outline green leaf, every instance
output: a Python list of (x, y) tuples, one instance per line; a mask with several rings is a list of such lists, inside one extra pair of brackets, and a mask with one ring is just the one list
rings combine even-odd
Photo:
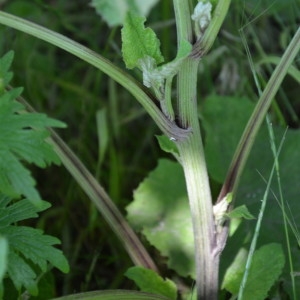
[[(51, 205), (43, 200), (42, 207), (36, 207), (27, 200), (23, 200), (13, 203), (12, 200), (0, 194), (0, 234), (7, 239), (9, 250), (8, 256), (7, 271), (17, 290), (20, 291), (23, 285), (32, 295), (36, 295), (38, 290), (36, 280), (38, 271), (46, 272), (48, 262), (65, 273), (69, 271), (69, 266), (67, 261), (60, 250), (53, 247), (53, 245), (61, 243), (58, 239), (54, 237), (46, 235), (40, 230), (29, 227), (15, 225), (15, 222), (38, 216), (36, 213), (47, 208)], [(33, 267), (33, 265), (38, 266), (39, 269)]]
[(255, 217), (250, 213), (248, 209), (245, 205), (242, 205), (237, 207), (230, 212), (226, 214), (229, 218), (242, 218), (250, 220), (255, 219)]
[[(255, 104), (245, 98), (238, 98), (211, 96), (205, 102), (202, 112), (202, 118), (206, 136), (205, 152), (210, 176), (220, 183), (224, 180), (228, 167), (236, 146)], [(236, 205), (246, 205), (254, 216), (258, 214), (266, 185), (262, 178), (267, 178), (274, 163), (274, 158), (271, 149), (267, 127), (263, 124), (259, 132), (250, 155), (240, 182), (240, 186), (235, 197)], [(286, 133), (283, 146), (279, 156), (280, 176), (284, 201), (290, 208), (285, 210), (293, 224), (300, 224), (300, 215), (296, 212), (300, 211), (300, 202), (298, 201), (300, 176), (300, 156), (296, 149), (300, 149), (300, 130), (289, 129)], [(281, 243), (286, 239), (283, 229), (282, 210), (272, 194), (270, 194), (264, 216), (258, 244), (275, 242)], [(232, 253), (236, 253), (246, 237), (253, 233), (255, 222), (243, 220), (239, 229), (240, 234), (234, 234), (228, 241), (230, 252), (226, 246), (222, 256), (224, 263), (224, 269), (231, 260)], [(275, 134), (275, 142), (278, 146), (285, 133), (285, 128), (273, 126)], [(290, 268), (286, 265), (284, 271), (284, 289), (290, 289)], [(297, 257), (299, 251), (297, 242), (292, 244), (291, 253), (292, 257)], [(300, 277), (295, 277), (297, 293), (300, 293)], [(295, 271), (300, 269), (300, 260), (296, 259), (293, 262)], [(274, 181), (271, 186), (273, 192), (278, 196), (278, 188)], [(291, 229), (290, 234), (294, 234)]]
[(152, 8), (159, 0), (142, 0), (144, 1), (136, 0), (92, 0), (91, 4), (107, 23), (110, 26), (122, 25), (128, 12), (129, 11), (133, 12), (139, 15), (147, 16)]
[(8, 259), (8, 274), (12, 281), (16, 289), (20, 292), (23, 285), (32, 295), (36, 295), (38, 294), (38, 290), (37, 283), (35, 280), (36, 279), (36, 275), (31, 266), (21, 257), (13, 251), (10, 251)]
[(13, 100), (21, 91), (16, 89), (5, 93), (0, 98), (0, 120), (1, 118), (0, 128), (0, 191), (12, 197), (18, 197), (23, 194), (31, 201), (37, 204), (41, 201), (40, 195), (34, 187), (35, 182), (30, 173), (22, 164), (22, 160), (29, 163), (33, 163), (40, 167), (45, 167), (51, 163), (59, 164), (59, 160), (51, 145), (45, 141), (49, 134), (45, 126), (56, 126), (63, 127), (62, 123), (48, 118), (42, 114), (20, 114), (25, 108), (21, 105)]
[(37, 211), (38, 212), (45, 210), (51, 206), (50, 202), (42, 201), (41, 200), (41, 204), (38, 208), (26, 199), (23, 199), (12, 204), (8, 206), (11, 199), (2, 195), (0, 198), (0, 229), (5, 227), (10, 224), (15, 223), (19, 221), (38, 217)]
[(222, 283), (222, 289), (225, 289), (236, 295), (238, 294), (240, 284), (242, 280), (245, 269), (245, 267), (247, 259), (248, 251), (244, 248), (240, 248), (238, 252), (234, 258), (231, 264), (227, 269)]
[[(49, 133), (46, 127), (66, 127), (63, 123), (50, 118), (43, 114), (33, 113), (25, 113), (25, 106), (14, 100), (21, 94), (22, 88), (0, 92), (0, 137), (0, 192), (15, 198), (24, 195), (31, 201), (37, 205), (42, 205), (41, 198), (38, 192), (35, 188), (35, 182), (30, 173), (23, 165), (23, 163), (32, 163), (40, 167), (45, 167), (51, 163), (59, 164), (59, 159), (51, 145), (46, 142), (47, 137), (49, 137)], [(0, 81), (6, 85), (11, 77), (8, 70), (13, 58), (13, 53), (11, 51), (0, 60)]]
[(156, 137), (158, 141), (160, 148), (164, 151), (168, 153), (170, 153), (174, 155), (175, 157), (179, 155), (178, 149), (177, 148), (174, 142), (170, 140), (167, 136), (163, 135), (156, 135)]
[(51, 246), (61, 243), (58, 239), (54, 237), (46, 235), (40, 230), (28, 227), (18, 226), (9, 226), (1, 231), (3, 235), (7, 236), (10, 245), (15, 252), (20, 252), (28, 259), (39, 266), (43, 272), (46, 272), (47, 262), (49, 261), (51, 264), (65, 273), (69, 272), (69, 267), (67, 262), (61, 251)]
[(130, 268), (126, 271), (125, 276), (134, 281), (141, 291), (147, 292), (151, 293), (165, 296), (171, 299), (176, 300), (177, 296), (177, 290), (176, 286), (174, 282), (168, 279), (165, 280), (152, 270), (141, 267), (136, 266)]
[[(244, 292), (243, 297), (244, 300), (260, 299), (264, 299), (268, 296), (268, 292), (279, 277), (282, 271), (285, 261), (284, 254), (281, 245), (274, 243), (263, 246), (254, 252), (253, 259), (249, 272), (249, 275)], [(237, 295), (240, 287), (240, 285), (245, 267), (245, 251), (241, 251), (236, 260), (226, 273), (225, 280), (221, 286), (229, 291), (234, 295)]]
[(194, 257), (194, 248), (192, 228), (190, 213), (183, 172), (181, 166), (177, 163), (164, 159), (160, 159), (158, 165), (155, 170), (149, 173), (148, 177), (141, 183), (134, 193), (134, 200), (127, 208), (129, 221), (134, 228), (142, 232), (146, 236), (147, 240), (159, 250), (163, 256), (168, 258), (167, 263), (169, 267), (175, 270), (182, 276), (190, 276), (194, 277), (195, 272)]
[(125, 20), (124, 26), (121, 31), (122, 35), (122, 48), (123, 58), (127, 68), (130, 69), (140, 66), (140, 60), (150, 57), (154, 59), (157, 65), (158, 64), (164, 61), (163, 57), (160, 50), (160, 43), (152, 29), (144, 27), (144, 23), (146, 19), (143, 17), (137, 16), (129, 12)]
[(247, 98), (237, 98), (210, 96), (205, 102), (202, 113), (203, 117), (203, 124), (206, 132), (205, 155), (208, 162), (208, 170), (212, 178), (218, 182), (222, 183), (224, 180), (233, 154), (247, 121), (250, 116), (254, 106)]

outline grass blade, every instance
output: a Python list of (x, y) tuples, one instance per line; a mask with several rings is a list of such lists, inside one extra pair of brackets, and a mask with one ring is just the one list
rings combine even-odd
[(278, 151), (276, 151), (274, 141), (271, 137), (271, 146), (273, 150), (275, 150), (274, 154), (275, 156), (274, 164), (270, 173), (265, 192), (263, 198), (262, 203), (259, 214), (255, 229), (254, 235), (252, 240), (251, 243), (247, 260), (246, 265), (245, 272), (242, 280), (241, 285), (238, 296), (238, 300), (242, 300), (243, 298), (243, 292), (245, 288), (249, 272), (257, 242), (259, 235), (260, 230), (263, 216), (266, 206), (267, 201), (267, 197), (268, 197), (274, 173), (277, 167), (278, 159), (279, 154), (282, 147), (284, 138), (283, 138), (279, 147)]

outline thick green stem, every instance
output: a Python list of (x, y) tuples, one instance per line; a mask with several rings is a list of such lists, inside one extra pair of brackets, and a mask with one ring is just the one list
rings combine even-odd
[(188, 194), (193, 226), (195, 246), (196, 278), (198, 299), (217, 299), (218, 287), (218, 272), (219, 256), (214, 254), (216, 249), (215, 230), (211, 194), (205, 160), (197, 113), (196, 90), (196, 86), (197, 62), (192, 59), (188, 59), (183, 65), (179, 74), (178, 88), (179, 96), (179, 120), (192, 131), (188, 138), (177, 143), (180, 155), (181, 161), (184, 171)]
[[(211, 195), (200, 130), (197, 109), (197, 72), (199, 59), (189, 57), (182, 65), (178, 74), (178, 121), (183, 128), (189, 128), (191, 133), (187, 138), (177, 142), (181, 161), (184, 171), (190, 206), (193, 227), (195, 246), (196, 277), (197, 291), (197, 299), (217, 299), (218, 291), (218, 280), (219, 254), (215, 252), (216, 246), (215, 228)], [(174, 0), (174, 6), (177, 26), (178, 44), (184, 39), (192, 43), (193, 36), (191, 22), (191, 14), (189, 8), (188, 1)]]

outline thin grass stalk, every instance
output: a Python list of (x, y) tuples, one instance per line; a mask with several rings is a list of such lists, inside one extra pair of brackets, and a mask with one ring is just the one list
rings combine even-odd
[(273, 177), (277, 167), (278, 162), (278, 158), (282, 148), (284, 140), (284, 137), (283, 137), (277, 151), (276, 148), (273, 131), (272, 127), (270, 122), (267, 122), (269, 131), (270, 137), (271, 148), (274, 155), (274, 161), (269, 177), (264, 195), (262, 201), (261, 207), (259, 213), (258, 219), (256, 225), (254, 235), (251, 243), (247, 260), (245, 270), (238, 294), (238, 300), (243, 300), (243, 294), (246, 284), (248, 278), (249, 272), (251, 266), (252, 260), (256, 246), (259, 235), (260, 229), (267, 202), (267, 200), (270, 190)]
[[(253, 255), (255, 250), (264, 210), (265, 210), (266, 202), (274, 172), (276, 170), (277, 177), (277, 181), (279, 189), (281, 204), (283, 211), (284, 225), (286, 236), (286, 240), (288, 249), (291, 272), (292, 281), (294, 298), (295, 298), (295, 284), (293, 275), (293, 268), (291, 254), (291, 250), (288, 231), (287, 226), (286, 216), (284, 208), (283, 198), (280, 179), (279, 168), (278, 156), (283, 144), (284, 137), (283, 136), (278, 152), (276, 149), (274, 133), (270, 119), (268, 114), (266, 114), (266, 121), (268, 129), (270, 140), (271, 148), (274, 158), (274, 164), (268, 181), (266, 190), (263, 199), (261, 209), (259, 215), (258, 221), (256, 225), (254, 238), (253, 238), (250, 249), (248, 259), (246, 265), (246, 269), (243, 278), (239, 292), (238, 299), (241, 300), (247, 279)], [(256, 86), (260, 97), (262, 96), (262, 91), (255, 69), (251, 54), (246, 41), (243, 34), (242, 39), (245, 47)]]
[(280, 205), (282, 211), (283, 217), (284, 229), (285, 233), (287, 250), (288, 254), (288, 258), (290, 270), (290, 276), (292, 284), (293, 298), (293, 299), (297, 299), (295, 282), (294, 273), (293, 261), (291, 253), (291, 246), (288, 227), (288, 223), (283, 196), (280, 175), (280, 167), (278, 159), (278, 155), (276, 155), (276, 150), (274, 132), (272, 128), (270, 120), (267, 114), (267, 121), (269, 133), (271, 140), (271, 147), (275, 162), (276, 176), (279, 193)]

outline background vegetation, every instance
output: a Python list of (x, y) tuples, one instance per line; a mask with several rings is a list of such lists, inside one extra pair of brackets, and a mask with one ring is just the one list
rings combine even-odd
[[(99, 71), (59, 49), (20, 32), (1, 26), (0, 55), (12, 49), (16, 52), (12, 68), (14, 73), (13, 86), (24, 86), (24, 96), (37, 110), (66, 123), (69, 128), (58, 130), (60, 134), (102, 184), (121, 211), (125, 213), (125, 208), (132, 200), (132, 192), (149, 172), (157, 165), (158, 158), (167, 156), (159, 147), (154, 135), (160, 133), (151, 120), (132, 96)], [(48, 286), (42, 285), (50, 297), (98, 289), (132, 288), (134, 284), (123, 276), (131, 262), (122, 246), (88, 199), (63, 167), (53, 166), (45, 170), (32, 169), (38, 184), (38, 188), (44, 199), (52, 203), (52, 208), (41, 214), (41, 218), (25, 223), (44, 229), (47, 233), (60, 238), (63, 250), (70, 263), (71, 272), (65, 275), (55, 270), (47, 275)], [(202, 108), (212, 95), (223, 96), (223, 100), (247, 98), (256, 103), (257, 92), (241, 36), (245, 37), (263, 86), (276, 64), (276, 57), (280, 57), (300, 22), (300, 9), (296, 0), (272, 1), (234, 1), (219, 37), (213, 48), (203, 61), (199, 70), (199, 117), (203, 119), (206, 134), (218, 132), (218, 128), (210, 128)], [(2, 10), (30, 20), (63, 34), (85, 45), (124, 68), (121, 54), (120, 27), (109, 28), (86, 0), (68, 1), (63, 0), (51, 1), (4, 0), (0, 2)], [(272, 108), (271, 115), (274, 125), (293, 128), (296, 132), (300, 125), (300, 111), (299, 84), (291, 77), (286, 78)], [(162, 51), (167, 61), (176, 55), (176, 33), (171, 1), (160, 1), (148, 17), (148, 26), (155, 30), (162, 43)], [(223, 118), (233, 119), (249, 115), (253, 105), (245, 104), (241, 110), (229, 109), (228, 116), (218, 110), (217, 100), (214, 109), (217, 123), (222, 125)], [(216, 197), (220, 187), (218, 179), (223, 177), (221, 169), (220, 174), (214, 174), (210, 182)], [(149, 246), (151, 252), (164, 270), (165, 259)], [(220, 153), (222, 144), (215, 144), (211, 147)], [(228, 138), (227, 143), (234, 143)], [(300, 65), (299, 58), (295, 64)], [(296, 174), (297, 169), (290, 174)]]

